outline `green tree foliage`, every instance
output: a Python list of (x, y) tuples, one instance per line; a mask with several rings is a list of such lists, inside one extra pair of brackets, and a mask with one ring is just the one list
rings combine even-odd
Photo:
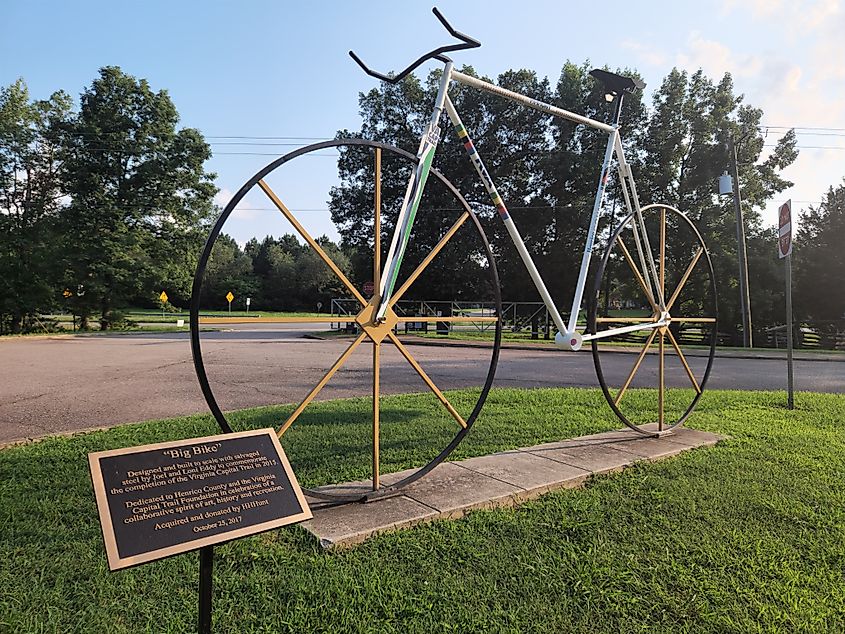
[[(350, 259), (352, 281), (360, 287), (373, 279), (372, 262), (373, 236), (372, 188), (373, 158), (371, 152), (354, 147), (342, 153), (338, 166), (342, 185), (331, 192), (332, 218), (341, 236), (341, 246)], [(425, 86), (413, 75), (397, 85), (387, 84), (361, 97), (361, 106), (364, 122), (360, 136), (386, 142), (414, 153), (430, 116), (427, 110), (435, 98), (437, 77), (433, 72)], [(405, 299), (479, 299), (477, 288), (479, 280), (485, 279), (482, 246), (469, 222), (461, 232), (463, 240), (461, 248), (447, 247), (428, 268), (423, 276), (406, 295)], [(432, 211), (423, 222), (415, 223), (399, 277), (404, 277), (423, 259), (463, 212), (460, 202), (437, 178), (430, 177), (424, 192), (420, 208)], [(415, 162), (384, 152), (382, 160), (382, 257), (386, 256), (408, 180)], [(472, 169), (463, 156), (461, 146), (456, 142), (451, 152), (447, 151), (438, 157), (437, 169), (456, 167)], [(346, 131), (337, 136), (351, 136)]]
[[(654, 93), (649, 107), (638, 95), (626, 96), (622, 122), (626, 154), (634, 172), (641, 203), (669, 203), (689, 215), (701, 231), (713, 257), (725, 325), (728, 330), (739, 321), (736, 229), (732, 201), (716, 196), (716, 179), (729, 165), (727, 139), (737, 142), (752, 279), (778, 276), (763, 248), (770, 230), (762, 227), (759, 211), (767, 201), (790, 185), (779, 173), (797, 158), (794, 132), (784, 136), (766, 159), (762, 160), (764, 139), (759, 130), (762, 111), (746, 104), (735, 92), (730, 74), (715, 82), (702, 74), (673, 70)], [(568, 306), (577, 276), (607, 135), (515, 104), (486, 93), (456, 85), (450, 94), (558, 305)], [(396, 85), (384, 84), (360, 96), (363, 135), (414, 151), (428, 118), (438, 82), (434, 72), (424, 84), (412, 76)], [(445, 134), (435, 163), (479, 211), (495, 253), (506, 300), (538, 299), (532, 284), (461, 147), (453, 133)], [(528, 70), (502, 72), (494, 83), (601, 121), (610, 121), (614, 105), (606, 103), (602, 86), (588, 75), (590, 64), (565, 63), (555, 87)], [(364, 228), (373, 196), (362, 183), (367, 167), (361, 160), (344, 155), (339, 162), (342, 185), (332, 195), (333, 216), (359, 276), (366, 275), (367, 258), (363, 255), (373, 244)], [(621, 190), (616, 182), (609, 187), (598, 235), (607, 236), (625, 213)], [(388, 194), (384, 204), (389, 236), (408, 171), (399, 176), (386, 173)], [(428, 249), (448, 225), (432, 208), (418, 221), (412, 241), (423, 231), (418, 225), (432, 226), (431, 234), (417, 243)], [(752, 288), (752, 300), (765, 306), (761, 313), (767, 316), (778, 298), (766, 290)], [(429, 288), (421, 291), (437, 296), (444, 292), (443, 282), (431, 279)], [(460, 280), (466, 296), (472, 297), (474, 275)], [(456, 274), (445, 279), (460, 277), (461, 266), (457, 260), (447, 267)], [(692, 246), (679, 243), (672, 247), (679, 255)], [(632, 70), (619, 70), (621, 74), (636, 75)]]
[(58, 174), (58, 141), (57, 130), (66, 120), (71, 107), (70, 98), (63, 92), (54, 93), (48, 100), (31, 102), (24, 80), (18, 81), (0, 90), (0, 272), (0, 334), (6, 331), (17, 332), (31, 328), (38, 314), (55, 306), (62, 297), (54, 255), (54, 244), (56, 240), (55, 219), (61, 205), (61, 184)]
[(253, 258), (243, 252), (233, 238), (225, 234), (221, 234), (217, 239), (208, 261), (201, 290), (202, 296), (202, 305), (207, 308), (221, 310), (227, 307), (228, 303), (225, 297), (230, 292), (234, 295), (238, 304), (255, 295), (258, 289), (258, 285), (253, 274)]
[[(761, 110), (743, 103), (743, 96), (734, 94), (732, 78), (727, 74), (716, 84), (699, 71), (691, 75), (674, 69), (654, 94), (650, 116), (641, 144), (641, 172), (637, 174), (639, 191), (643, 202), (666, 202), (680, 209), (692, 219), (705, 240), (714, 265), (718, 290), (722, 328), (727, 331), (740, 322), (738, 248), (734, 203), (731, 197), (718, 198), (716, 187), (718, 176), (730, 168), (729, 139), (733, 139), (737, 149), (740, 186), (747, 239), (752, 315), (756, 326), (771, 324), (775, 316), (773, 306), (782, 300), (782, 285), (768, 286), (768, 282), (777, 277), (769, 241), (771, 230), (763, 227), (759, 210), (776, 194), (792, 185), (778, 174), (797, 158), (796, 137), (792, 131), (783, 136), (766, 160), (760, 161), (764, 146), (764, 137), (760, 130)], [(669, 243), (676, 252), (686, 249), (688, 245)]]
[[(331, 299), (346, 294), (341, 282), (311, 248), (298, 242), (294, 235), (288, 234), (277, 239), (268, 235), (260, 242), (255, 239), (250, 240), (242, 251), (233, 238), (222, 233), (218, 238), (212, 251), (203, 280), (201, 305), (209, 310), (226, 308), (225, 294), (232, 291), (239, 306), (243, 306), (246, 297), (251, 297), (251, 308), (258, 310), (290, 311), (315, 310), (318, 301), (328, 308)], [(340, 248), (323, 235), (316, 241), (337, 266), (347, 274), (352, 270), (350, 260)]]
[(828, 320), (842, 320), (845, 316), (845, 286), (842, 281), (845, 268), (845, 181), (838, 186), (830, 188), (819, 206), (811, 206), (800, 214), (800, 223), (794, 245), (794, 310), (799, 319)]
[(156, 295), (164, 288), (174, 299), (187, 298), (196, 257), (207, 231), (207, 221), (213, 209), (212, 198), (216, 190), (203, 164), (210, 156), (210, 148), (196, 129), (177, 129), (178, 113), (166, 91), (153, 92), (146, 80), (139, 80), (114, 67), (106, 67), (82, 94), (80, 111), (65, 128), (63, 147), (63, 183), (72, 200), (61, 212), (66, 284), (84, 292), (75, 298), (75, 310), (85, 318), (98, 313), (103, 330), (114, 320), (113, 309), (140, 295)]

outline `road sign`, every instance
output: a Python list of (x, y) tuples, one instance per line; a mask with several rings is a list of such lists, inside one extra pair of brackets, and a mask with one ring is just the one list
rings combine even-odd
[(72, 296), (73, 294), (72, 292), (67, 289), (66, 288), (63, 292), (63, 296), (66, 298), (68, 298)]
[(363, 294), (367, 297), (372, 297), (374, 290), (374, 283), (371, 281), (366, 281), (363, 286)]
[(249, 297), (247, 297), (246, 300), (246, 306), (249, 307), (251, 302), (251, 298)]
[(233, 302), (234, 296), (231, 292), (231, 291), (227, 293), (226, 298), (229, 303)]
[(779, 210), (778, 252), (780, 258), (788, 257), (792, 251), (791, 200), (789, 200), (781, 206)]
[(159, 298), (162, 303), (166, 303), (168, 301), (168, 297), (166, 293), (167, 292), (162, 291), (162, 292), (159, 297)]

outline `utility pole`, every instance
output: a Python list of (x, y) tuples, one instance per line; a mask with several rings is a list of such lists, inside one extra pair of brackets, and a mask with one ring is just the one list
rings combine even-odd
[(741, 197), (739, 181), (737, 151), (733, 136), (729, 136), (728, 142), (734, 182), (733, 195), (736, 219), (736, 225), (738, 249), (740, 296), (740, 302), (743, 330), (743, 346), (749, 348), (753, 347), (752, 326), (748, 280), (747, 254), (744, 221), (741, 206)]

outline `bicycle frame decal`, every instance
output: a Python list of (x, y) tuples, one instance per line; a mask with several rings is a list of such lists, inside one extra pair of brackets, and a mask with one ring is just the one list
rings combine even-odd
[[(420, 152), (422, 159), (407, 189), (402, 207), (404, 211), (401, 215), (401, 223), (394, 234), (388, 258), (388, 267), (387, 274), (382, 278), (380, 292), (381, 298), (389, 298), (394, 289), (399, 270), (409, 239), (411, 230), (433, 160), (435, 148), (425, 136)], [(386, 302), (384, 302), (384, 308), (386, 313)]]
[(408, 185), (387, 258), (387, 269), (382, 277), (379, 292), (379, 305), (375, 318), (379, 321), (384, 321), (390, 298), (393, 293), (401, 264), (408, 242), (413, 224), (432, 164), (440, 134), (439, 122), (447, 95), (448, 86), (451, 81), (452, 63), (447, 61), (442, 75), (434, 109), (427, 129), (422, 138), (417, 155), (420, 162)]
[(445, 103), (447, 113), (459, 137), (463, 142), (471, 161), (480, 177), (508, 232), (542, 299), (559, 330), (563, 330), (563, 320), (534, 263), (526, 248), (523, 240), (477, 151), (451, 100), (447, 97)]

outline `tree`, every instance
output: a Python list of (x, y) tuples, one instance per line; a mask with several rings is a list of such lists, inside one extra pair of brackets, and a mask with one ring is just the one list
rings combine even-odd
[(253, 271), (258, 287), (255, 303), (256, 308), (279, 310), (290, 310), (299, 304), (299, 291), (296, 280), (297, 276), (295, 263), (303, 248), (292, 234), (287, 234), (278, 239), (267, 235), (261, 243), (254, 239), (247, 243), (244, 251), (253, 259)]
[(30, 102), (27, 86), (21, 79), (0, 91), (0, 270), (4, 273), (0, 277), (0, 334), (7, 329), (14, 333), (31, 328), (39, 313), (56, 306), (61, 296), (56, 265), (56, 235), (54, 221), (62, 205), (61, 181), (58, 174), (59, 166), (58, 129), (67, 119), (72, 104), (69, 96), (62, 92), (55, 93), (47, 100)]
[(238, 301), (253, 296), (257, 293), (259, 285), (253, 273), (253, 258), (242, 251), (234, 239), (226, 234), (221, 234), (216, 240), (207, 264), (201, 289), (201, 306), (218, 310), (227, 306), (226, 296), (230, 291)]
[[(719, 175), (729, 167), (728, 139), (732, 138), (737, 145), (738, 163), (749, 256), (749, 278), (759, 282), (751, 285), (752, 315), (761, 307), (756, 326), (765, 325), (765, 316), (774, 314), (768, 309), (775, 302), (762, 282), (774, 275), (765, 246), (768, 230), (763, 228), (759, 210), (775, 195), (792, 185), (778, 174), (797, 158), (796, 137), (792, 131), (783, 137), (765, 161), (760, 161), (765, 139), (760, 131), (761, 110), (743, 103), (743, 96), (734, 94), (732, 78), (728, 73), (716, 84), (699, 70), (691, 75), (675, 69), (665, 79), (653, 96), (651, 112), (641, 146), (641, 171), (635, 174), (642, 202), (665, 202), (678, 208), (689, 216), (702, 234), (713, 261), (719, 296), (720, 330), (735, 330), (740, 322), (737, 244), (735, 215), (732, 198), (718, 199), (715, 187)], [(688, 244), (669, 244), (677, 252), (688, 248)]]
[[(328, 267), (312, 248), (302, 248), (294, 263), (297, 287), (299, 291), (298, 300), (300, 309), (314, 310), (318, 301), (327, 306), (332, 298), (346, 293), (345, 288), (340, 280)], [(341, 271), (348, 272), (350, 268), (350, 260), (342, 250), (325, 236), (321, 236), (315, 240), (329, 257), (338, 267)]]
[(795, 296), (795, 312), (799, 319), (806, 319), (839, 321), (845, 318), (845, 287), (842, 283), (842, 275), (845, 270), (845, 252), (842, 247), (845, 242), (845, 181), (838, 186), (829, 188), (819, 206), (811, 206), (800, 214), (800, 222), (794, 246), (795, 268), (794, 290)]
[[(676, 69), (669, 73), (654, 93), (649, 106), (641, 95), (626, 95), (622, 122), (626, 156), (633, 169), (641, 204), (668, 203), (688, 214), (702, 233), (713, 257), (723, 310), (721, 315), (730, 330), (739, 322), (736, 230), (732, 203), (716, 197), (716, 179), (728, 165), (727, 139), (737, 140), (752, 279), (777, 274), (757, 254), (767, 236), (758, 212), (768, 200), (791, 184), (779, 175), (797, 157), (795, 133), (786, 134), (763, 162), (763, 137), (759, 130), (762, 111), (743, 103), (743, 96), (735, 94), (730, 74), (715, 83), (700, 71), (690, 74)], [(492, 94), (455, 85), (450, 93), (539, 270), (559, 306), (567, 307), (576, 281), (607, 138), (605, 133), (509, 102)], [(361, 96), (362, 135), (414, 151), (430, 114), (439, 75), (435, 71), (424, 84), (412, 76), (397, 84), (385, 84)], [(537, 300), (537, 293), (459, 142), (444, 131), (435, 165), (457, 186), (482, 219), (497, 261), (505, 300)], [(600, 121), (609, 121), (614, 106), (605, 102), (603, 87), (589, 75), (590, 64), (565, 63), (555, 88), (530, 70), (506, 71), (493, 83)], [(332, 195), (331, 210), (346, 247), (351, 249), (356, 280), (367, 275), (372, 262), (364, 255), (372, 249), (371, 231), (362, 230), (371, 213), (372, 192), (365, 189), (363, 176), (372, 171), (365, 158), (349, 151), (338, 161), (342, 184)], [(431, 276), (422, 292), (454, 298), (458, 287), (472, 290), (477, 274), (461, 277), (466, 268), (457, 255), (448, 264), (449, 275)], [(626, 210), (616, 174), (612, 168), (594, 255)], [(385, 232), (390, 234), (408, 173), (384, 173)], [(430, 249), (448, 223), (431, 210), (415, 226), (410, 248)], [(778, 299), (752, 287), (752, 298), (771, 307)], [(691, 249), (691, 244), (674, 244), (675, 256)], [(636, 77), (636, 71), (623, 69), (619, 73)], [(474, 76), (470, 67), (461, 71)]]
[(114, 319), (113, 309), (140, 294), (156, 295), (164, 288), (174, 297), (188, 297), (191, 277), (213, 207), (213, 175), (205, 172), (203, 166), (211, 151), (197, 129), (177, 129), (178, 113), (166, 91), (153, 92), (146, 80), (139, 80), (114, 67), (105, 67), (81, 97), (81, 109), (64, 130), (63, 175), (65, 188), (72, 200), (61, 212), (66, 285), (83, 291), (76, 299), (76, 307), (86, 327), (88, 315), (99, 314), (102, 329), (108, 328)]

